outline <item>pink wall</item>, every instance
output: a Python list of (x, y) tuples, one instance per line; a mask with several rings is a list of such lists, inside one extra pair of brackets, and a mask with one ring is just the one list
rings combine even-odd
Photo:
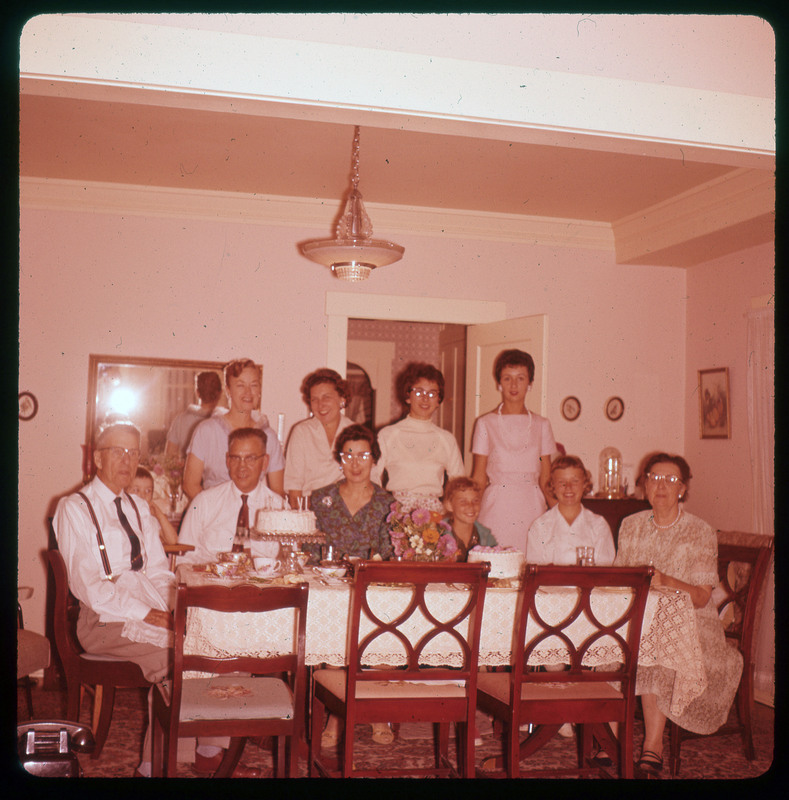
[[(747, 339), (746, 313), (750, 308), (750, 298), (775, 293), (773, 245), (766, 245), (745, 250), (733, 255), (703, 264), (688, 270), (688, 317), (693, 323), (689, 325), (685, 357), (685, 452), (695, 476), (687, 509), (706, 519), (713, 527), (752, 531), (752, 497), (746, 399)], [(698, 401), (696, 390), (698, 369), (728, 367), (731, 398), (731, 440), (700, 440)]]
[[(610, 253), (398, 234), (397, 241), (407, 249), (403, 261), (373, 275), (365, 284), (343, 284), (298, 254), (294, 242), (324, 232), (192, 220), (22, 209), (20, 252), (20, 388), (35, 392), (41, 406), (35, 420), (20, 424), (19, 505), (19, 582), (37, 589), (24, 611), (30, 628), (43, 630), (45, 521), (57, 497), (80, 482), (80, 447), (84, 437), (88, 357), (90, 353), (223, 360), (244, 355), (264, 363), (263, 411), (286, 414), (286, 430), (305, 415), (298, 388), (305, 373), (325, 363), (327, 348), (325, 297), (326, 291), (505, 301), (507, 317), (548, 314), (548, 413), (558, 440), (585, 459), (594, 472), (598, 454), (607, 444), (620, 448), (626, 463), (637, 463), (646, 451), (660, 447), (679, 452), (696, 431), (684, 382), (695, 369), (693, 336), (686, 365), (686, 320), (690, 318), (686, 285), (692, 274), (680, 269), (616, 265)], [(726, 298), (738, 294), (715, 277), (721, 264), (693, 270), (692, 303), (708, 278)], [(574, 393), (584, 405), (580, 419), (572, 424), (561, 419), (558, 410), (562, 397)], [(627, 412), (619, 423), (606, 422), (602, 412), (605, 399), (614, 393), (624, 398)], [(719, 306), (725, 319), (733, 318), (727, 298), (709, 306), (709, 326)], [(747, 451), (740, 448), (731, 456), (740, 473), (747, 468)], [(735, 431), (745, 432), (735, 418)]]

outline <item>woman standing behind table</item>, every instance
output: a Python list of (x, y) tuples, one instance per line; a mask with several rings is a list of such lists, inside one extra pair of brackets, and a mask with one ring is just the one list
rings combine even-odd
[(556, 502), (548, 490), (551, 460), (556, 447), (550, 423), (547, 419), (528, 410), (525, 404), (526, 393), (532, 389), (535, 367), (532, 357), (524, 351), (513, 349), (500, 352), (494, 364), (494, 374), (503, 400), (497, 409), (478, 418), (475, 425), (472, 443), (472, 478), (484, 491), (479, 520), (494, 533), (500, 545), (525, 550), (527, 533), (532, 522)]
[[(335, 462), (340, 466), (342, 479), (312, 492), (309, 499), (310, 509), (315, 513), (317, 529), (326, 534), (326, 545), (333, 545), (341, 557), (347, 555), (368, 558), (378, 553), (384, 559), (391, 557), (393, 551), (386, 519), (394, 499), (392, 494), (371, 481), (371, 472), (380, 455), (380, 450), (374, 434), (363, 425), (353, 424), (344, 428), (337, 438), (334, 451)], [(304, 550), (319, 558), (321, 548), (317, 545), (305, 545)]]
[(401, 504), (418, 505), (432, 510), (444, 511), (440, 499), (446, 477), (450, 479), (465, 474), (464, 464), (457, 442), (452, 434), (431, 422), (433, 415), (444, 398), (444, 377), (438, 369), (429, 364), (413, 363), (408, 366), (399, 383), (402, 403), (410, 410), (405, 418), (382, 429), (379, 434), (381, 457), (373, 473), (373, 480), (379, 482), (385, 468), (388, 475), (387, 488)]
[(671, 712), (675, 671), (658, 666), (639, 666), (636, 678), (636, 694), (641, 695), (645, 732), (642, 754), (636, 766), (645, 772), (655, 774), (662, 770), (663, 734), (667, 717), (686, 730), (702, 734), (712, 733), (725, 723), (738, 686), (742, 668), (742, 657), (738, 650), (727, 641), (711, 595), (714, 587), (718, 584), (716, 535), (707, 523), (683, 510), (679, 503), (687, 499), (691, 468), (681, 456), (658, 453), (647, 459), (643, 476), (647, 498), (653, 509), (628, 516), (622, 522), (614, 566), (634, 566), (652, 564), (656, 569), (650, 586), (688, 592), (696, 612), (697, 625), (708, 687), (678, 715)]
[(281, 446), (275, 432), (269, 427), (267, 418), (257, 410), (260, 403), (262, 391), (260, 366), (248, 359), (238, 359), (227, 364), (224, 370), (225, 389), (230, 402), (230, 408), (226, 413), (216, 414), (197, 425), (188, 448), (183, 481), (183, 491), (193, 499), (200, 491), (230, 480), (226, 462), (229, 435), (231, 431), (240, 428), (255, 427), (264, 431), (267, 437), (266, 450), (269, 460), (266, 476), (269, 488), (284, 497), (284, 459)]
[(321, 368), (309, 374), (304, 380), (301, 388), (303, 399), (310, 409), (311, 417), (295, 425), (289, 437), (286, 451), (284, 485), (291, 508), (299, 508), (299, 499), (308, 497), (315, 490), (339, 480), (344, 476), (333, 451), (339, 434), (354, 423), (343, 412), (349, 397), (348, 383), (332, 369)]

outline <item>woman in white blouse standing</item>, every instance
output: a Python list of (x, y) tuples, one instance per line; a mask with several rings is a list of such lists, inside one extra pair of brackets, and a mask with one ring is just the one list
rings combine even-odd
[(354, 422), (342, 413), (349, 399), (349, 385), (336, 371), (326, 368), (321, 368), (311, 373), (304, 379), (301, 389), (303, 398), (311, 412), (310, 418), (295, 425), (290, 434), (286, 450), (284, 486), (291, 508), (298, 508), (300, 498), (306, 498), (315, 490), (336, 482), (343, 478), (343, 473), (333, 454), (334, 445), (340, 432)]
[(458, 443), (452, 434), (434, 424), (432, 418), (444, 397), (444, 378), (440, 370), (429, 364), (412, 363), (407, 368), (400, 383), (401, 400), (408, 409), (408, 415), (398, 422), (383, 428), (378, 435), (381, 455), (372, 479), (379, 483), (385, 469), (388, 476), (386, 487), (401, 502), (405, 496), (416, 496), (420, 506), (439, 511), (444, 510), (440, 500), (445, 480), (466, 474)]

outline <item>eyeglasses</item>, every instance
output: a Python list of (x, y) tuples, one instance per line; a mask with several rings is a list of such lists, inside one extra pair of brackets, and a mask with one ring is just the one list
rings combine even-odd
[(98, 448), (98, 451), (109, 451), (113, 457), (119, 459), (126, 455), (127, 455), (132, 459), (139, 459), (141, 452), (139, 448), (134, 448), (130, 449), (117, 446), (107, 446), (109, 447)]
[(438, 398), (439, 392), (432, 390), (429, 391), (417, 389), (411, 389), (412, 392), (416, 398), (426, 397), (432, 400)]
[(230, 462), (235, 465), (238, 465), (242, 463), (246, 466), (253, 466), (255, 462), (264, 457), (264, 455), (247, 455), (243, 456), (239, 455), (228, 455), (227, 457)]
[(356, 460), (367, 462), (373, 454), (369, 451), (357, 453), (345, 452), (340, 453), (341, 460), (346, 464), (349, 464)]
[(679, 477), (674, 475), (663, 475), (652, 473), (647, 473), (646, 478), (649, 483), (656, 487), (660, 482), (664, 482), (671, 486), (673, 486), (683, 480)]

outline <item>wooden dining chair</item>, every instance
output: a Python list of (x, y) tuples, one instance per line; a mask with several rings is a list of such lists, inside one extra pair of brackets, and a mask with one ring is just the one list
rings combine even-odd
[[(239, 760), (247, 737), (277, 737), (276, 757), (277, 777), (298, 777), (298, 757), (299, 741), (303, 734), (306, 702), (305, 633), (309, 587), (308, 583), (262, 587), (249, 584), (190, 586), (180, 580), (177, 585), (174, 624), (173, 668), (171, 680), (155, 686), (153, 698), (152, 748), (152, 771), (154, 776), (175, 777), (178, 737), (231, 737), (231, 744), (213, 778), (230, 777)], [(185, 653), (184, 646), (189, 610), (202, 608), (239, 615), (284, 612), (283, 625), (293, 626), (292, 648), (288, 652), (253, 656), (235, 656), (215, 657)], [(211, 677), (194, 677), (186, 672), (208, 673)]]
[[(474, 776), (474, 728), (481, 620), (490, 565), (486, 562), (474, 564), (395, 562), (362, 562), (355, 571), (348, 633), (347, 668), (314, 670), (313, 674), (310, 772), (332, 777)], [(438, 739), (435, 749), (435, 766), (426, 768), (404, 766), (396, 769), (359, 768), (354, 762), (354, 736), (357, 723), (396, 722), (432, 722), (438, 725)], [(319, 753), (325, 711), (345, 721), (340, 769), (334, 769)], [(455, 587), (458, 602), (446, 619), (437, 619), (432, 610), (437, 599), (430, 592), (446, 590), (447, 583)], [(381, 585), (404, 589), (403, 595), (384, 612), (371, 600), (370, 591)], [(405, 664), (367, 665), (368, 653), (381, 643), (401, 654)], [(448, 757), (449, 725), (453, 721), (457, 729), (457, 768), (452, 766)], [(440, 644), (443, 650), (438, 663), (454, 662), (452, 667), (424, 664), (429, 646)]]
[[(718, 570), (720, 585), (713, 594), (719, 615), (724, 621), (726, 637), (740, 650), (743, 658), (743, 668), (735, 700), (737, 721), (726, 724), (708, 736), (741, 734), (746, 759), (752, 761), (755, 757), (752, 728), (754, 661), (754, 641), (760, 598), (773, 552), (773, 537), (734, 531), (718, 531)], [(683, 740), (705, 736), (687, 731), (669, 720), (669, 763), (672, 777), (679, 774), (681, 763), (681, 745)]]
[(79, 611), (79, 603), (69, 590), (65, 563), (59, 550), (49, 549), (47, 554), (54, 581), (55, 596), (53, 611), (53, 624), (55, 643), (65, 678), (67, 691), (67, 704), (66, 719), (79, 722), (82, 688), (88, 686), (94, 695), (92, 725), (95, 747), (91, 754), (92, 759), (99, 758), (109, 731), (117, 688), (145, 688), (151, 685), (145, 678), (140, 668), (136, 663), (117, 657), (86, 653), (79, 643), (76, 634), (76, 623)]
[[(602, 770), (590, 762), (592, 735), (605, 743), (617, 763), (620, 777), (633, 777), (632, 759), (636, 668), (644, 610), (653, 568), (593, 567), (527, 565), (517, 607), (513, 639), (513, 659), (511, 672), (480, 673), (478, 684), (478, 708), (503, 722), (505, 772), (509, 778), (565, 774), (591, 775)], [(578, 767), (558, 770), (520, 770), (520, 762), (551, 740), (565, 722), (580, 725)], [(605, 622), (596, 616), (594, 591), (602, 589), (625, 590), (631, 594), (615, 620)], [(577, 589), (577, 597), (559, 621), (548, 621), (552, 615), (540, 610), (548, 593), (558, 587), (568, 587)], [(562, 671), (539, 671), (529, 665), (530, 655), (547, 644), (562, 651), (566, 669)], [(587, 652), (605, 645), (611, 661), (593, 669), (583, 664)], [(579, 642), (570, 627), (583, 622), (590, 626), (590, 632)], [(527, 724), (535, 727), (522, 744), (519, 739), (520, 726)], [(618, 739), (614, 738), (607, 723), (619, 723)]]
[(50, 643), (46, 636), (25, 629), (21, 603), (18, 600), (29, 598), (33, 593), (32, 587), (20, 587), (18, 589), (17, 620), (17, 682), (25, 691), (28, 718), (32, 719), (34, 715), (32, 696), (32, 681), (30, 675), (49, 666), (51, 658), (51, 648)]

